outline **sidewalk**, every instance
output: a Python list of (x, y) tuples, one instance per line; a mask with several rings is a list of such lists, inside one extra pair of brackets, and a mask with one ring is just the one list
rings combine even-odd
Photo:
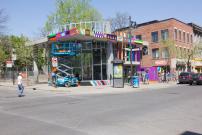
[[(49, 93), (56, 94), (60, 94), (77, 95), (96, 94), (117, 94), (122, 93), (137, 92), (153, 90), (160, 90), (166, 88), (172, 87), (176, 87), (177, 86), (176, 82), (163, 83), (153, 82), (152, 83), (145, 85), (147, 84), (140, 84), (140, 87), (138, 88), (133, 88), (133, 87), (128, 85), (124, 85), (124, 88), (114, 88), (111, 86), (95, 86), (97, 87), (89, 86), (70, 87), (69, 88), (65, 87), (57, 87), (57, 88), (50, 86), (47, 85), (49, 84), (37, 84), (30, 86), (25, 86), (26, 91), (30, 90), (30, 92), (34, 90), (32, 89), (36, 89), (35, 92)], [(12, 87), (16, 88), (17, 86), (12, 84), (12, 82), (0, 82), (0, 86), (3, 86)]]
[[(47, 85), (49, 84), (38, 84), (30, 86), (25, 86), (26, 91), (31, 90), (30, 92), (34, 90), (32, 89), (36, 89), (35, 92), (51, 93), (60, 94), (65, 94), (65, 93), (69, 95), (77, 95), (96, 94), (117, 94), (122, 93), (137, 92), (153, 90), (160, 90), (164, 88), (175, 87), (177, 86), (176, 82), (163, 83), (153, 82), (152, 83), (145, 85), (147, 84), (140, 84), (140, 87), (138, 88), (133, 88), (133, 87), (128, 85), (124, 85), (124, 88), (114, 88), (111, 86), (95, 86), (97, 87), (89, 86), (70, 87), (69, 88), (65, 87), (57, 87), (57, 88), (50, 86)], [(14, 87), (16, 88), (17, 86), (12, 84), (11, 82), (0, 82), (0, 86)]]

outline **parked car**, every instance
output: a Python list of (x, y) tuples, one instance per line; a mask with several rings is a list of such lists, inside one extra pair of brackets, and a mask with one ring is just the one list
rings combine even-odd
[(198, 74), (193, 74), (189, 82), (190, 85), (194, 84), (198, 84), (196, 85), (201, 84), (202, 84), (202, 73), (196, 73)]
[(188, 84), (189, 83), (191, 78), (193, 77), (191, 76), (195, 73), (189, 72), (181, 72), (179, 76), (178, 77), (179, 84)]

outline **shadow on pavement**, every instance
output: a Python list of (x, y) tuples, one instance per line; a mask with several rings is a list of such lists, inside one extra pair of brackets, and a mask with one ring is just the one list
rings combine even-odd
[(202, 134), (197, 133), (189, 131), (186, 131), (181, 134), (179, 135), (202, 135)]

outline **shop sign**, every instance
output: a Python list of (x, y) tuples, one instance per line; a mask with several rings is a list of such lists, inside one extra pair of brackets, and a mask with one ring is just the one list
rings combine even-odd
[(121, 36), (117, 36), (117, 41), (123, 41), (123, 37)]
[(112, 34), (106, 34), (106, 38), (112, 40), (117, 40), (117, 36)]
[(58, 65), (58, 61), (56, 57), (52, 57), (52, 67), (57, 67)]
[(13, 63), (12, 61), (6, 61), (6, 67), (11, 68)]
[(105, 38), (106, 36), (104, 33), (100, 32), (94, 32), (94, 37), (101, 38)]
[(155, 63), (156, 66), (163, 66), (167, 65), (167, 62), (164, 60), (156, 60)]

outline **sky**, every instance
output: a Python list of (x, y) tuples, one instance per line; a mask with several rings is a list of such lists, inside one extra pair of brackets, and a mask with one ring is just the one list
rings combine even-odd
[[(192, 22), (198, 24), (196, 25), (202, 26), (202, 0), (92, 0), (91, 4), (101, 13), (104, 18), (114, 17), (117, 12), (125, 13), (129, 14), (132, 18), (132, 20), (137, 22), (137, 24), (154, 20), (161, 20), (169, 18), (175, 18), (180, 20), (186, 23)], [(56, 10), (55, 4), (55, 0), (0, 0), (0, 9), (4, 9), (4, 13), (8, 15), (8, 20), (6, 26), (7, 26), (5, 34), (12, 35), (18, 35), (18, 36), (22, 34), (30, 38), (34, 38), (39, 37), (40, 30), (44, 25), (47, 19), (47, 16)]]

